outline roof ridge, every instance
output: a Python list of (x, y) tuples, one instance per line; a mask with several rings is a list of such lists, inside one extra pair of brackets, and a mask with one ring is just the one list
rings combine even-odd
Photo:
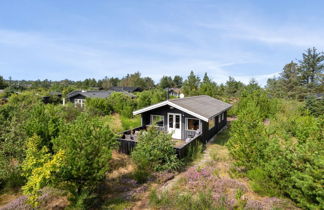
[(213, 97), (206, 95), (199, 95), (195, 96), (192, 96), (181, 98), (170, 99), (169, 101), (173, 101), (187, 99), (197, 97), (205, 96), (213, 98)]

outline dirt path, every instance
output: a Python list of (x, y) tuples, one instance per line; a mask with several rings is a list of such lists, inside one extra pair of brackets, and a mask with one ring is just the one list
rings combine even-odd
[[(249, 209), (272, 209), (276, 207), (286, 209), (296, 209), (292, 203), (288, 200), (274, 197), (260, 196), (252, 190), (248, 178), (233, 178), (231, 175), (231, 169), (233, 169), (233, 161), (226, 146), (218, 143), (221, 142), (226, 142), (228, 138), (227, 130), (223, 133), (221, 133), (216, 136), (207, 144), (206, 149), (200, 158), (192, 163), (185, 171), (176, 175), (173, 179), (168, 181), (156, 187), (158, 194), (170, 192), (171, 197), (176, 196), (177, 192), (173, 195), (174, 191), (181, 192), (188, 192), (192, 194), (196, 193), (202, 190), (201, 185), (208, 186), (213, 186), (214, 193), (214, 197), (226, 197), (227, 202), (226, 204), (229, 209), (237, 207), (237, 205), (242, 205)], [(149, 210), (148, 199), (146, 195), (135, 207), (145, 207)], [(241, 195), (237, 195), (240, 190)], [(142, 208), (133, 208), (136, 209), (144, 209)]]

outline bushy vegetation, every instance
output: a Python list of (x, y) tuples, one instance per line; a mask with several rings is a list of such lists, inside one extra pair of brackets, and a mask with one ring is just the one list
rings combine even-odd
[(135, 176), (139, 182), (144, 181), (151, 171), (174, 170), (178, 169), (181, 165), (180, 161), (177, 157), (174, 149), (171, 135), (152, 127), (146, 131), (142, 131), (138, 137), (138, 142), (134, 150), (131, 155), (132, 159), (137, 167), (137, 171), (135, 172)]
[[(233, 122), (228, 145), (231, 154), (236, 160), (237, 166), (242, 167), (247, 170), (247, 175), (251, 178), (253, 187), (258, 193), (269, 195), (287, 195), (302, 207), (313, 209), (319, 208), (324, 205), (323, 194), (323, 180), (321, 176), (323, 169), (324, 148), (323, 141), (323, 115), (317, 118), (310, 115), (302, 109), (302, 105), (298, 106), (298, 102), (288, 102), (281, 100), (278, 106), (278, 101), (272, 100), (264, 100), (264, 96), (252, 92), (249, 96), (245, 98), (246, 102), (242, 103), (238, 108), (238, 120)], [(270, 117), (270, 124), (263, 123), (266, 117)], [(276, 111), (269, 111), (269, 107), (278, 107)], [(267, 110), (268, 115), (264, 115), (264, 110)]]
[(27, 179), (27, 183), (23, 188), (25, 194), (29, 195), (30, 200), (33, 204), (37, 204), (37, 199), (40, 189), (45, 186), (53, 186), (67, 190), (71, 193), (70, 199), (73, 205), (80, 207), (85, 207), (89, 205), (88, 200), (92, 197), (97, 185), (104, 179), (106, 173), (109, 168), (108, 161), (110, 161), (112, 149), (116, 148), (117, 144), (114, 134), (110, 131), (109, 127), (104, 126), (102, 122), (96, 118), (90, 118), (84, 113), (74, 121), (61, 127), (58, 136), (53, 139), (52, 144), (53, 153), (49, 152), (48, 146), (44, 145), (39, 136), (34, 136), (27, 141), (26, 158), (23, 164), (23, 168), (24, 174)]
[[(1, 191), (22, 189), (33, 205), (37, 206), (41, 189), (46, 186), (64, 189), (67, 193), (74, 208), (89, 208), (97, 186), (109, 171), (109, 161), (116, 144), (115, 133), (140, 126), (140, 118), (131, 116), (133, 111), (168, 99), (165, 88), (181, 88), (185, 96), (208, 95), (234, 104), (230, 114), (238, 118), (231, 124), (230, 139), (227, 145), (238, 169), (250, 178), (253, 189), (261, 195), (276, 195), (289, 197), (302, 208), (319, 209), (324, 205), (323, 193), (323, 162), (324, 158), (323, 131), (324, 120), (323, 115), (323, 81), (324, 55), (313, 48), (307, 50), (300, 61), (287, 64), (278, 78), (268, 80), (267, 86), (263, 89), (252, 79), (247, 86), (231, 77), (223, 84), (217, 84), (206, 74), (201, 78), (192, 71), (187, 78), (163, 76), (157, 85), (150, 77), (142, 77), (139, 72), (120, 78), (88, 79), (81, 81), (52, 81), (46, 80), (28, 81), (6, 80), (0, 76), (0, 89), (6, 88), (0, 97), (0, 187)], [(151, 128), (139, 135), (139, 142), (131, 156), (137, 167), (135, 177), (139, 182), (144, 181), (151, 172), (178, 169), (182, 164), (176, 157), (170, 135)], [(46, 105), (42, 101), (42, 96), (48, 95), (52, 91), (60, 91), (65, 96), (71, 91), (80, 89), (87, 90), (108, 89), (114, 86), (130, 86), (142, 88), (143, 92), (135, 93), (135, 98), (120, 92), (113, 93), (110, 97), (103, 99), (87, 99), (85, 109), (79, 109), (69, 103), (64, 106), (56, 103)], [(201, 191), (193, 196), (185, 194), (177, 196), (173, 201), (163, 197), (155, 198), (157, 208), (162, 202), (170, 202), (175, 208), (211, 208), (216, 203), (210, 203), (208, 191)], [(203, 146), (191, 147), (189, 161), (196, 158)]]

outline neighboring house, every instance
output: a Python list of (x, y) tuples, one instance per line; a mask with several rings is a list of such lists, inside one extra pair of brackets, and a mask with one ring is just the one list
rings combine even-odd
[(42, 97), (42, 99), (43, 103), (47, 104), (49, 103), (53, 103), (57, 104), (58, 103), (62, 103), (62, 93), (58, 92), (50, 92), (49, 95), (45, 96)]
[(169, 96), (171, 96), (179, 98), (182, 92), (180, 88), (167, 88), (164, 90), (168, 91)]
[(314, 99), (320, 100), (324, 99), (324, 93), (317, 93), (312, 96), (316, 98)]
[(126, 92), (130, 93), (141, 92), (143, 91), (143, 89), (138, 87), (119, 87), (115, 86), (117, 87), (112, 87), (108, 90), (119, 92)]
[[(200, 142), (206, 143), (227, 124), (227, 110), (231, 108), (231, 105), (206, 95), (202, 95), (198, 96), (188, 97), (168, 100), (133, 112), (134, 115), (141, 114), (142, 123), (142, 127), (129, 131), (124, 132), (122, 138), (118, 141), (131, 141), (136, 142), (137, 134), (140, 129), (146, 129), (147, 125), (155, 126), (159, 129), (172, 134), (172, 138), (176, 141), (176, 149), (180, 150), (192, 141), (199, 137)], [(127, 145), (128, 149), (121, 149), (122, 152), (129, 153), (129, 145)], [(132, 145), (135, 146), (134, 142)]]
[[(106, 98), (110, 96), (113, 92), (117, 92), (115, 91), (107, 90), (109, 91), (74, 91), (68, 94), (67, 97), (68, 101), (74, 103), (75, 106), (84, 107), (86, 98)], [(125, 94), (133, 98), (136, 97), (136, 96), (130, 93), (123, 91), (121, 91)]]

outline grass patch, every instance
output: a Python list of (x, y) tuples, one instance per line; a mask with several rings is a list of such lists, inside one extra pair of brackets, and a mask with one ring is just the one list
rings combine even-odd
[(142, 126), (141, 125), (141, 120), (140, 116), (136, 116), (133, 118), (128, 118), (124, 116), (121, 116), (120, 118), (123, 129), (126, 130), (132, 129), (138, 127)]
[(252, 188), (254, 192), (258, 193), (259, 195), (266, 196), (277, 196), (281, 194), (280, 191), (272, 181), (268, 178), (266, 174), (262, 169), (258, 168), (248, 171), (247, 175), (249, 179), (251, 179), (250, 183)]
[(188, 210), (207, 209), (213, 210), (226, 209), (224, 205), (214, 202), (211, 191), (207, 189), (203, 191), (200, 191), (196, 193), (186, 192), (180, 190), (169, 192), (169, 191), (158, 193), (155, 189), (151, 191), (149, 197), (150, 205), (155, 208), (168, 209), (177, 209), (181, 210), (184, 209)]
[(211, 142), (214, 144), (216, 144), (224, 146), (228, 140), (230, 136), (229, 133), (229, 129), (225, 129), (219, 133), (215, 136), (213, 141)]
[(109, 200), (102, 206), (102, 209), (117, 210), (123, 210), (129, 208), (131, 206), (131, 202), (121, 198), (117, 198)]

